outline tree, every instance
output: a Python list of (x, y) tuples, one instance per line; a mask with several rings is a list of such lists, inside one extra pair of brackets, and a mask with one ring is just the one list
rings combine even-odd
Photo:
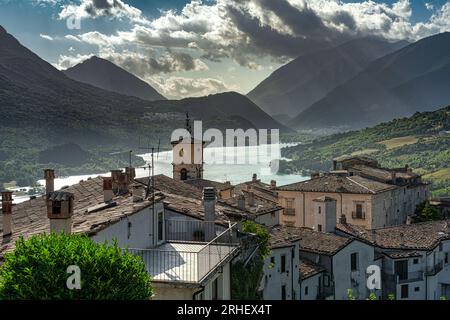
[[(5, 255), (4, 263), (0, 268), (0, 300), (14, 300), (18, 299), (45, 300), (120, 300), (149, 299), (152, 295), (152, 289), (149, 276), (141, 259), (118, 247), (116, 242), (112, 245), (95, 243), (85, 235), (76, 235), (52, 234), (50, 235), (35, 235), (26, 240), (21, 238), (17, 241), (15, 250)], [(81, 289), (69, 289), (72, 277), (76, 276), (78, 269)]]
[(415, 222), (423, 222), (441, 220), (442, 218), (441, 214), (440, 214), (439, 210), (432, 206), (431, 205), (429, 201), (424, 201), (416, 207), (416, 211), (415, 213), (416, 215)]

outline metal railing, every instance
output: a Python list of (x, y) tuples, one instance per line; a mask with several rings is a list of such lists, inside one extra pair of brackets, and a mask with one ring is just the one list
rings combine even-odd
[(178, 241), (201, 242), (207, 242), (213, 239), (223, 232), (228, 228), (224, 226), (218, 225), (214, 222), (209, 222), (198, 220), (189, 220), (169, 219), (165, 219), (165, 236), (166, 241)]
[(128, 249), (128, 251), (141, 257), (146, 266), (147, 270), (152, 277), (154, 281), (195, 283), (200, 283), (210, 274), (223, 264), (238, 248), (238, 240), (236, 236), (236, 225), (233, 225), (224, 231), (208, 243), (182, 242), (167, 242), (159, 248), (151, 249)]
[(443, 261), (439, 261), (441, 262), (438, 262), (432, 266), (427, 267), (426, 274), (427, 276), (434, 275), (438, 273), (442, 270), (444, 265)]
[(424, 279), (423, 275), (424, 275), (423, 271), (418, 271), (416, 272), (409, 272), (402, 275), (384, 273), (384, 281), (389, 284), (402, 284), (414, 282), (421, 281)]
[(357, 212), (353, 211), (352, 214), (352, 218), (355, 219), (361, 219), (361, 220), (365, 219), (365, 212)]
[(284, 211), (284, 215), (288, 215), (293, 216), (295, 215), (295, 208), (285, 208)]

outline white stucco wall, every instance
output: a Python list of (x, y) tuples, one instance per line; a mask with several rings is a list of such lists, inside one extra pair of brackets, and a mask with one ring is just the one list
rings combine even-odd
[(322, 273), (320, 273), (305, 279), (301, 280), (301, 300), (316, 300), (318, 296), (319, 292), (320, 280)]

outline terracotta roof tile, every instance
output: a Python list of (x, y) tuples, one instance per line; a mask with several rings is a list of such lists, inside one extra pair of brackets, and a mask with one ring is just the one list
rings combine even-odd
[(311, 277), (325, 271), (325, 269), (319, 265), (316, 264), (306, 259), (301, 259), (300, 262), (299, 270), (300, 274), (300, 278), (303, 280)]

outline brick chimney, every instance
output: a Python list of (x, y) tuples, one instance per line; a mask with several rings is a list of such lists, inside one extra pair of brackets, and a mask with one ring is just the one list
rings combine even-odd
[(130, 180), (127, 173), (123, 173), (122, 170), (112, 170), (111, 173), (113, 192), (116, 195), (123, 195), (128, 193), (129, 191)]
[(111, 201), (112, 201), (114, 195), (113, 190), (113, 182), (112, 177), (103, 177), (103, 188), (104, 202), (107, 203)]
[(216, 214), (215, 210), (216, 198), (216, 192), (215, 188), (211, 187), (207, 187), (203, 189), (203, 196), (204, 214), (206, 225), (205, 236), (205, 240), (208, 242), (215, 238), (215, 228)]
[(8, 191), (4, 191), (1, 193), (2, 197), (2, 202), (3, 224), (3, 237), (13, 234), (12, 233), (12, 192)]
[(52, 169), (45, 169), (44, 172), (44, 177), (46, 185), (46, 194), (47, 194), (54, 191), (54, 187), (55, 171)]
[(72, 223), (73, 207), (74, 197), (72, 193), (66, 192), (52, 192), (47, 195), (46, 199), (47, 205), (47, 215), (50, 220), (50, 233), (59, 233), (63, 232), (66, 234), (71, 234), (72, 230)]

